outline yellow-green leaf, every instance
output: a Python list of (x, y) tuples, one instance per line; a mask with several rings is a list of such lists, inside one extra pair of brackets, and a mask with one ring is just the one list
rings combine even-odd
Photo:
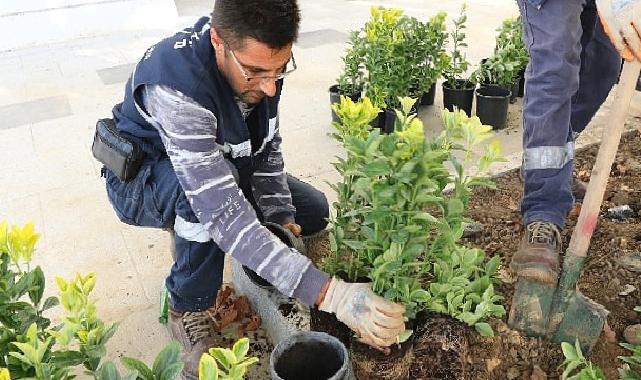
[(199, 364), (199, 380), (218, 380), (219, 376), (219, 372), (217, 364), (213, 357), (206, 353), (202, 355)]
[(247, 354), (249, 350), (249, 339), (247, 338), (241, 338), (233, 345), (232, 350), (237, 360), (238, 361), (242, 360)]

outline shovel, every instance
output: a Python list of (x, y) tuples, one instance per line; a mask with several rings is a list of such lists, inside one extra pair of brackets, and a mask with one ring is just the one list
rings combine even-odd
[(563, 342), (574, 343), (578, 338), (583, 352), (588, 353), (598, 340), (609, 312), (601, 305), (584, 296), (576, 288), (576, 283), (584, 264), (592, 235), (596, 226), (611, 167), (614, 161), (624, 126), (625, 119), (641, 68), (641, 62), (633, 61), (625, 63), (609, 118), (610, 122), (608, 127), (604, 128), (602, 141), (590, 179), (579, 217), (566, 252), (560, 279), (557, 285), (540, 283), (529, 279), (519, 278), (516, 286), (508, 321), (509, 327), (522, 331), (525, 335), (544, 337), (558, 343)]

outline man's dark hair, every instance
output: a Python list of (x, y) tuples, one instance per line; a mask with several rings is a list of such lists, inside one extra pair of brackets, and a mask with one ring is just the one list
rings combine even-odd
[(235, 48), (241, 48), (242, 41), (248, 37), (252, 38), (273, 48), (278, 49), (295, 42), (297, 38), (300, 20), (300, 11), (296, 0), (216, 0), (212, 16), (212, 26), (226, 43)]

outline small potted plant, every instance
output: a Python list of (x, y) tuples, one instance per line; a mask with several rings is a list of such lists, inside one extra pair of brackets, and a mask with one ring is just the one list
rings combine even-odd
[(476, 90), (476, 114), (484, 124), (490, 125), (495, 129), (504, 129), (507, 118), (508, 106), (513, 93), (512, 92), (517, 74), (518, 64), (513, 54), (515, 50), (512, 45), (508, 44), (499, 49), (490, 57), (483, 62), (475, 73), (479, 83), (483, 83), (480, 88)]
[[(330, 107), (334, 104), (339, 102), (341, 95), (347, 96), (356, 102), (361, 96), (363, 88), (363, 71), (361, 65), (363, 57), (363, 40), (358, 31), (354, 31), (350, 33), (350, 38), (348, 44), (351, 46), (346, 50), (345, 55), (342, 59), (344, 64), (344, 69), (337, 80), (337, 84), (332, 85), (329, 89), (330, 97)], [(332, 121), (337, 122), (339, 121), (332, 107)]]
[(420, 105), (431, 105), (434, 103), (436, 84), (437, 80), (443, 74), (444, 65), (447, 61), (444, 45), (448, 35), (446, 29), (445, 22), (446, 16), (446, 12), (440, 12), (435, 15), (426, 23), (420, 21), (412, 17), (408, 23), (408, 40), (410, 59), (414, 62), (413, 75), (413, 84), (410, 92), (410, 96), (419, 98)]
[(474, 91), (476, 84), (471, 78), (462, 78), (467, 71), (469, 63), (461, 49), (467, 47), (465, 31), (467, 18), (466, 13), (466, 5), (463, 3), (459, 17), (453, 20), (454, 29), (450, 35), (451, 39), (451, 49), (443, 64), (444, 68), (443, 73), (445, 80), (443, 84), (443, 95), (444, 107), (452, 112), (455, 108), (463, 110), (469, 115), (471, 115)]
[(391, 133), (394, 128), (396, 114), (394, 110), (400, 107), (398, 99), (409, 94), (409, 90), (412, 85), (414, 64), (412, 59), (413, 49), (411, 45), (410, 32), (408, 25), (412, 23), (411, 19), (403, 14), (402, 10), (393, 8), (371, 7), (371, 17), (364, 27), (365, 43), (364, 64), (367, 74), (364, 94), (371, 99), (374, 106), (382, 109), (378, 119), (374, 121), (374, 126), (379, 128), (385, 133)]
[(525, 80), (524, 77), (525, 69), (529, 61), (529, 56), (523, 40), (523, 28), (520, 15), (519, 17), (511, 17), (504, 20), (500, 28), (497, 29), (498, 33), (496, 40), (496, 51), (507, 48), (513, 51), (511, 54), (515, 63), (515, 71), (516, 73), (515, 84), (512, 89), (513, 96), (523, 97)]

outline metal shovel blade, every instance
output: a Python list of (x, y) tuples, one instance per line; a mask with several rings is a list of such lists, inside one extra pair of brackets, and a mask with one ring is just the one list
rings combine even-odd
[(566, 309), (561, 313), (562, 318), (556, 329), (552, 333), (551, 340), (558, 343), (563, 342), (573, 343), (578, 339), (580, 343), (583, 353), (589, 353), (597, 341), (602, 331), (609, 311), (603, 306), (586, 297), (578, 291), (570, 293)]
[(598, 340), (609, 312), (601, 305), (593, 301), (577, 291), (568, 292), (564, 303), (566, 308), (556, 313), (552, 313), (552, 305), (555, 298), (556, 286), (543, 284), (539, 282), (525, 279), (519, 279), (516, 285), (513, 301), (509, 316), (508, 325), (512, 328), (520, 331), (528, 336), (543, 337), (558, 343), (564, 342), (573, 343), (578, 339), (584, 353), (589, 352)]
[(548, 329), (548, 319), (555, 291), (556, 291), (556, 285), (544, 284), (524, 278), (519, 278), (516, 285), (508, 320), (508, 325), (513, 329), (519, 330), (528, 336), (546, 336)]

